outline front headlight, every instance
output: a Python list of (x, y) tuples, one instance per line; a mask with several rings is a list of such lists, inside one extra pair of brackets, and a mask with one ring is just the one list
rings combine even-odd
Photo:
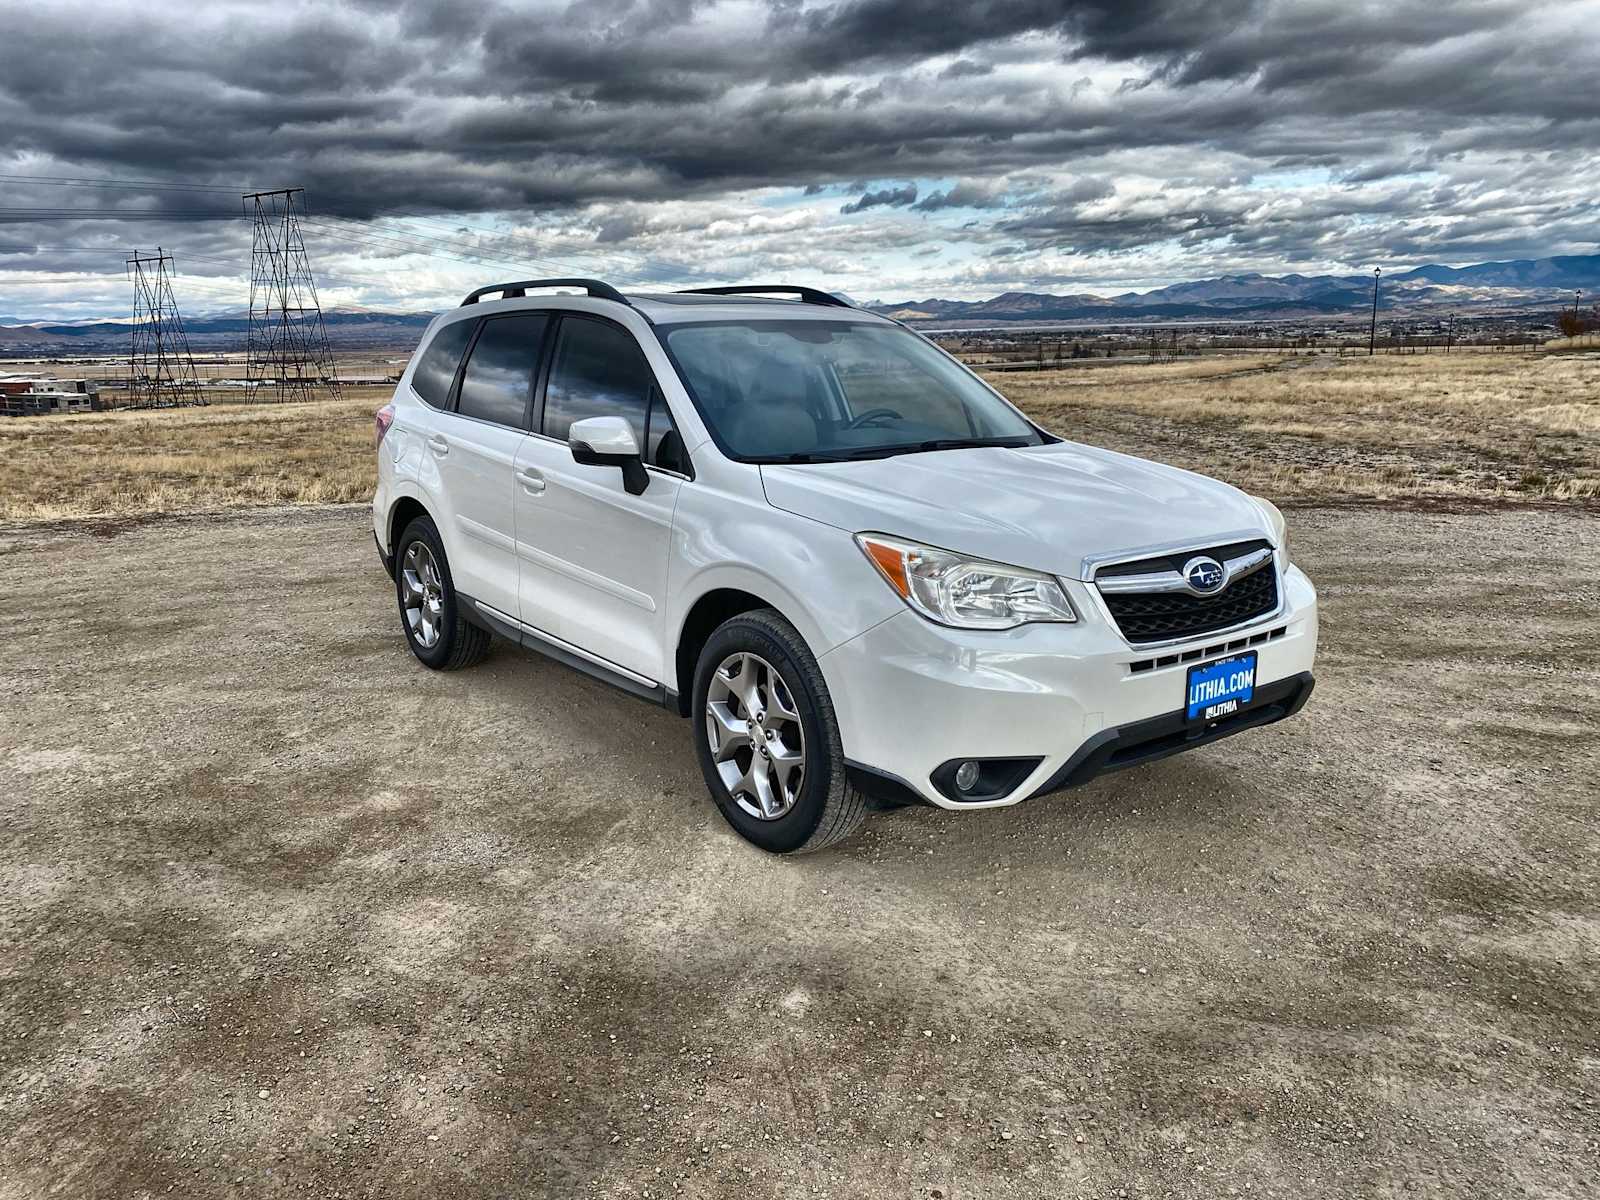
[(893, 589), (915, 610), (936, 623), (966, 629), (1006, 629), (1034, 622), (1074, 622), (1077, 618), (1061, 584), (1053, 576), (1021, 568), (1003, 565), (883, 535), (863, 533), (855, 536), (860, 547)]
[(1266, 515), (1272, 530), (1274, 546), (1282, 552), (1283, 561), (1286, 565), (1290, 561), (1288, 538), (1285, 519), (1282, 513), (1275, 504), (1262, 497), (1250, 497), (1260, 506)]

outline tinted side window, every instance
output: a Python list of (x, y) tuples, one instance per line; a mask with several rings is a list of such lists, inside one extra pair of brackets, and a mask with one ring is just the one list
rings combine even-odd
[(457, 410), (462, 415), (517, 428), (524, 428), (533, 379), (548, 319), (543, 313), (527, 313), (488, 319), (470, 355), (462, 380)]
[(459, 364), (476, 324), (473, 320), (461, 320), (441, 328), (423, 352), (413, 373), (412, 388), (431, 406), (441, 409), (447, 407), (449, 393)]
[(641, 447), (645, 445), (645, 415), (654, 384), (652, 372), (632, 336), (619, 328), (600, 321), (568, 318), (562, 322), (546, 391), (543, 432), (550, 437), (566, 440), (573, 421), (595, 416), (622, 416), (630, 422)]

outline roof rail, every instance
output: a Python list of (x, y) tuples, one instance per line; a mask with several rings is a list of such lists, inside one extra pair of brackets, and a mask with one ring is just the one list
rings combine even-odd
[(855, 306), (836, 296), (818, 289), (792, 285), (735, 285), (684, 289), (683, 294), (737, 295), (754, 294), (792, 294), (803, 302), (838, 307), (851, 308)]
[(602, 281), (584, 278), (554, 278), (501, 283), (480, 288), (470, 293), (462, 302), (462, 306), (474, 304), (483, 296), (493, 293), (500, 293), (502, 299), (523, 298), (526, 294), (526, 289), (538, 287), (583, 287), (589, 296), (618, 302), (631, 307), (630, 302), (614, 287)]

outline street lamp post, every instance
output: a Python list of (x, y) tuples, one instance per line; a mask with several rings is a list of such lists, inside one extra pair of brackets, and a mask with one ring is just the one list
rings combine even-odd
[(1376, 318), (1379, 286), (1379, 277), (1381, 273), (1381, 267), (1374, 267), (1374, 280), (1371, 323), (1369, 338), (1369, 356), (1375, 355)]

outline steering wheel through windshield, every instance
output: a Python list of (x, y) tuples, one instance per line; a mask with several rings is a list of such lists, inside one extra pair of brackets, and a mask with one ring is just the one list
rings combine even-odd
[(869, 410), (855, 417), (846, 423), (843, 428), (849, 430), (861, 429), (886, 419), (904, 420), (903, 415), (897, 410), (886, 407), (878, 407)]

